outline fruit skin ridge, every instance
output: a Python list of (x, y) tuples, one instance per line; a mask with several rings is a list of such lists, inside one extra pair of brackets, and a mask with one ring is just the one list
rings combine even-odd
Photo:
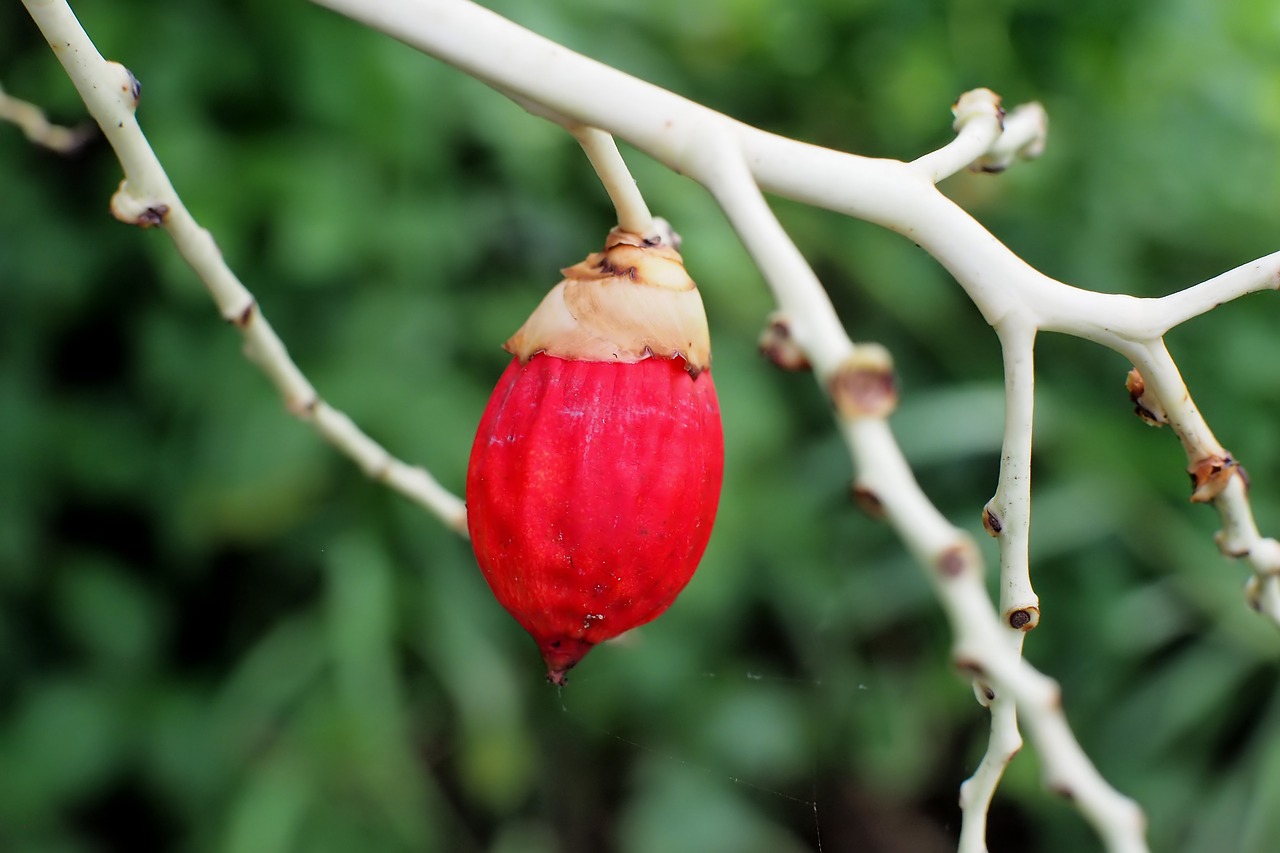
[(498, 600), (535, 639), (547, 665), (549, 681), (563, 685), (566, 673), (596, 644), (656, 618), (689, 582), (706, 547), (717, 508), (723, 472), (723, 438), (718, 404), (709, 369), (694, 376), (682, 358), (649, 357), (633, 363), (577, 360), (536, 353), (526, 361), (514, 358), (496, 386), (478, 428), (467, 475), (468, 528), (480, 568)]

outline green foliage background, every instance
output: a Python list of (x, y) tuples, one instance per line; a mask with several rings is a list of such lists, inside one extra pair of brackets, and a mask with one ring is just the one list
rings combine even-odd
[[(101, 851), (629, 851), (939, 851), (955, 848), (957, 787), (982, 754), (986, 717), (948, 665), (948, 630), (920, 572), (890, 533), (850, 507), (849, 463), (811, 379), (774, 372), (754, 351), (770, 299), (742, 248), (702, 189), (629, 152), (650, 205), (678, 228), (710, 313), (728, 454), (724, 504), (707, 558), (677, 607), (633, 638), (593, 651), (561, 694), (543, 682), (534, 645), (491, 599), (465, 542), (360, 474), (287, 413), (164, 236), (121, 226), (106, 213), (120, 169), (100, 140), (69, 160), (40, 150), (0, 125), (0, 851)], [(498, 347), (566, 266), (596, 248), (613, 220), (605, 198), (571, 139), (458, 72), (304, 2), (83, 2), (75, 7), (105, 56), (126, 63), (144, 83), (139, 119), (175, 183), (323, 395), (395, 452), (460, 491), (472, 430), (507, 356)], [(977, 2), (502, 0), (496, 10), (571, 47), (770, 130), (861, 153), (911, 159), (949, 139), (949, 104), (974, 85), (1045, 103), (1054, 123), (1047, 155), (999, 177), (959, 175), (944, 189), (1041, 271), (1093, 289), (1160, 295), (1280, 248), (1280, 7), (1268, 0), (1223, 3)], [(1063, 683), (1070, 722), (1104, 774), (1147, 808), (1157, 850), (1263, 851), (1280, 832), (1280, 639), (1241, 602), (1244, 570), (1216, 553), (1213, 512), (1190, 505), (1178, 442), (1130, 415), (1119, 357), (1071, 339), (1041, 339), (1033, 560), (1045, 619), (1027, 641), (1027, 657)], [(885, 342), (896, 355), (905, 400), (892, 421), (929, 494), (993, 556), (978, 513), (995, 486), (1001, 417), (999, 351), (991, 332), (942, 269), (907, 241), (866, 225), (780, 201), (778, 211), (825, 282), (854, 337)], [(1263, 295), (1225, 306), (1170, 336), (1188, 382), (1223, 443), (1247, 464), (1263, 530), (1280, 530), (1280, 306)], [(1031, 748), (1013, 763), (992, 815), (992, 851), (1083, 851), (1099, 844), (1073, 808), (1042, 791)], [(0, 7), (0, 82), (68, 124), (82, 120), (82, 105), (18, 3)]]

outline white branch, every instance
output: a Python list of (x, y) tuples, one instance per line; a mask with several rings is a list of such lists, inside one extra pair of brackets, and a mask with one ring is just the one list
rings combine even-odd
[[(1000, 613), (1007, 645), (1016, 654), (1021, 654), (1025, 633), (1039, 625), (1039, 601), (1031, 585), (1029, 560), (1033, 418), (1034, 404), (1034, 355), (1035, 327), (1013, 314), (996, 327), (1004, 355), (1006, 411), (1001, 466), (996, 494), (983, 510), (983, 524), (989, 534), (997, 538), (1000, 550)], [(991, 729), (987, 751), (972, 777), (961, 788), (962, 824), (960, 853), (985, 853), (985, 815), (1006, 767), (1023, 744), (1017, 728), (1017, 709), (1011, 697), (978, 681), (974, 689), (991, 711)]]
[[(1158, 336), (1149, 319), (1152, 310), (1160, 311), (1160, 301), (1084, 290), (1053, 280), (1028, 265), (934, 187), (934, 179), (973, 160), (976, 144), (987, 136), (986, 119), (945, 148), (946, 155), (928, 155), (914, 164), (858, 156), (803, 143), (761, 131), (560, 46), (466, 0), (312, 0), (426, 52), (563, 121), (599, 128), (632, 144), (678, 172), (688, 173), (708, 139), (732, 138), (762, 190), (882, 225), (903, 234), (926, 249), (953, 274), (992, 326), (1015, 306), (1034, 311), (1040, 328), (1071, 333), (1113, 347)], [(1035, 156), (1044, 139), (1043, 110), (1031, 105), (1010, 115), (1014, 133), (1003, 148), (998, 137), (990, 151)]]
[(0, 122), (8, 122), (18, 127), (31, 142), (62, 154), (69, 154), (77, 150), (93, 136), (93, 129), (87, 125), (75, 128), (68, 128), (51, 123), (37, 106), (8, 94), (0, 86)]
[(1280, 627), (1280, 542), (1273, 538), (1264, 538), (1259, 532), (1247, 494), (1247, 478), (1241, 465), (1219, 443), (1195, 404), (1162, 340), (1157, 340), (1134, 352), (1133, 361), (1148, 391), (1156, 397), (1170, 426), (1184, 446), (1193, 483), (1192, 501), (1211, 502), (1219, 514), (1223, 526), (1216, 539), (1219, 549), (1227, 556), (1246, 560), (1254, 574), (1246, 586), (1246, 600), (1274, 624)]
[[(1219, 301), (1277, 285), (1280, 256), (1272, 255), (1178, 294), (1157, 299), (1093, 292), (1059, 282), (1030, 267), (934, 186), (934, 179), (983, 156), (975, 144), (990, 138), (990, 118), (984, 97), (974, 96), (973, 123), (963, 122), (958, 140), (913, 164), (856, 156), (787, 139), (751, 127), (564, 48), (466, 0), (384, 0), (376, 5), (357, 0), (313, 0), (429, 53), (564, 121), (597, 128), (622, 138), (679, 172), (713, 178), (718, 168), (745, 168), (761, 189), (883, 225), (918, 243), (948, 269), (994, 328), (1010, 316), (1025, 317), (1038, 330), (1065, 332), (1112, 348), (1138, 362), (1171, 324), (1203, 312)], [(1000, 136), (991, 141), (989, 154), (1034, 156), (1043, 142), (1046, 124), (1041, 110), (1033, 106), (1010, 116), (1014, 132), (1002, 148)], [(826, 364), (841, 352), (836, 337), (821, 328), (821, 313), (793, 310), (784, 304), (798, 340), (816, 342), (815, 365)], [(784, 257), (795, 249), (749, 247), (763, 267), (808, 268)], [(707, 162), (709, 150), (732, 152), (733, 166)]]
[(1034, 394), (1034, 354), (1035, 328), (1015, 318), (1009, 318), (996, 327), (1004, 356), (1006, 404), (1004, 434), (998, 487), (994, 497), (984, 512), (984, 525), (999, 542), (1001, 559), (1000, 572), (1000, 608), (1003, 622), (1021, 635), (1037, 626), (1039, 619), (1039, 601), (1031, 585), (1029, 563)]
[(942, 148), (916, 159), (910, 164), (935, 183), (970, 166), (988, 153), (1001, 134), (1003, 114), (999, 96), (987, 89), (977, 89), (964, 94), (953, 107), (955, 118), (953, 125), (958, 134), (952, 142)]
[(618, 225), (622, 230), (648, 237), (656, 236), (653, 217), (621, 155), (612, 136), (595, 128), (578, 125), (570, 129), (584, 151), (609, 195), (617, 213)]
[(838, 318), (829, 297), (806, 260), (787, 235), (760, 192), (733, 137), (721, 135), (707, 138), (697, 149), (696, 159), (685, 164), (687, 173), (709, 189), (727, 216), (769, 284), (781, 311), (791, 320), (790, 333), (796, 344), (806, 353), (820, 380), (825, 381), (855, 350)]
[(1280, 252), (1276, 252), (1248, 263), (1201, 283), (1153, 301), (1151, 308), (1152, 337), (1158, 337), (1180, 324), (1244, 295), (1265, 290), (1280, 290)]
[[(791, 326), (786, 330), (828, 381), (857, 352), (845, 337), (819, 284), (758, 193), (761, 189), (883, 225), (912, 239), (948, 269), (1011, 350), (1006, 352), (1010, 397), (1005, 463), (996, 500), (1013, 527), (1002, 550), (1003, 607), (1026, 628), (1038, 613), (1026, 566), (1026, 514), (1029, 509), (1031, 347), (1036, 330), (1062, 331), (1111, 347), (1153, 372), (1152, 394), (1165, 404), (1178, 380), (1172, 363), (1154, 366), (1151, 357), (1168, 325), (1208, 309), (1213, 301), (1273, 285), (1277, 278), (1264, 262), (1160, 301), (1093, 292), (1048, 278), (1025, 263), (934, 187), (935, 182), (967, 165), (995, 171), (1017, 156), (1032, 157), (1042, 149), (1047, 126), (1042, 108), (1032, 105), (1011, 115), (1009, 136), (999, 136), (994, 98), (978, 91), (957, 104), (957, 139), (911, 164), (865, 158), (808, 145), (757, 130), (565, 49), (464, 0), (390, 0), (374, 5), (351, 0), (314, 0), (383, 31), (543, 109), (621, 137), (677, 171), (691, 175), (711, 189), (765, 273)], [(1231, 530), (1249, 539), (1256, 574), (1249, 598), (1263, 609), (1279, 596), (1267, 549), (1261, 548), (1242, 496), (1238, 507), (1230, 496), (1243, 490), (1233, 487), (1213, 492)], [(1133, 810), (1090, 776), (1091, 805), (1081, 805), (1120, 849), (1135, 849)], [(1061, 728), (1041, 701), (1025, 705), (1026, 683), (1006, 684), (1035, 730), (1054, 738)], [(924, 515), (913, 511), (899, 519), (899, 532), (922, 559), (934, 559)], [(1187, 446), (1207, 446), (1213, 437), (1196, 413), (1176, 427)], [(846, 431), (865, 488), (872, 481), (854, 428)], [(1016, 673), (1016, 652), (983, 672)], [(958, 644), (970, 618), (954, 611)], [(1059, 765), (1089, 776), (1076, 759), (1061, 757)]]
[[(1003, 629), (982, 583), (982, 570), (976, 549), (963, 533), (948, 522), (921, 491), (884, 418), (849, 416), (838, 395), (848, 386), (840, 380), (847, 370), (863, 370), (857, 349), (842, 329), (824, 289), (774, 216), (730, 140), (707, 139), (702, 156), (689, 165), (689, 175), (708, 186), (762, 270), (791, 324), (794, 342), (806, 350), (822, 385), (833, 395), (862, 490), (873, 497), (899, 535), (927, 569), (950, 620), (961, 667), (994, 686), (1000, 714), (993, 714), (992, 745), (976, 779), (966, 792), (965, 820), (981, 824), (1002, 770), (1019, 745), (1014, 704), (1027, 718), (1053, 787), (1069, 791), (1102, 836), (1114, 840), (1113, 850), (1145, 851), (1143, 818), (1138, 807), (1106, 784), (1070, 734), (1054, 686), (1045, 694), (1049, 680), (1021, 661), (1019, 642), (1035, 610), (1027, 572), (1025, 547), (1030, 507), (1029, 489), (1033, 327), (1021, 322), (1002, 327), (1010, 345), (1009, 380), (1013, 392), (1009, 416), (1020, 430), (1007, 450), (1001, 485), (1013, 529), (1005, 563), (1014, 588), (1008, 597), (1026, 612), (1028, 621)], [(981, 828), (968, 831), (970, 840)]]
[(439, 485), (425, 470), (402, 464), (355, 426), (349, 418), (325, 403), (291, 359), (252, 296), (226, 264), (209, 232), (198, 225), (181, 201), (135, 119), (140, 87), (126, 67), (103, 59), (64, 0), (23, 0), (27, 9), (63, 65), (89, 111), (115, 151), (126, 176), (110, 203), (113, 214), (122, 221), (144, 227), (161, 226), (205, 285), (223, 317), (239, 329), (244, 339), (246, 355), (266, 374), (283, 397), (290, 413), (313, 425), (325, 439), (356, 461), (365, 473), (384, 482), (441, 518), (450, 527), (465, 536), (465, 510), (462, 501)]
[(987, 853), (986, 836), (987, 819), (991, 801), (1009, 763), (1021, 748), (1023, 742), (1018, 730), (1016, 705), (1010, 696), (984, 696), (991, 715), (989, 743), (983, 758), (972, 776), (961, 785), (960, 800), (962, 819), (958, 853)]
[(668, 231), (663, 225), (656, 225), (647, 205), (621, 155), (612, 136), (594, 127), (580, 123), (542, 104), (489, 81), (491, 85), (530, 113), (562, 126), (574, 136), (585, 153), (610, 197), (617, 214), (619, 228), (648, 237), (671, 237)]
[[(884, 420), (867, 418), (844, 422), (842, 427), (860, 473), (860, 480), (878, 499), (896, 532), (924, 565), (951, 624), (957, 667), (994, 687), (997, 701), (1002, 695), (1011, 698), (1041, 758), (1049, 788), (1070, 798), (1106, 841), (1108, 850), (1132, 853), (1146, 852), (1144, 815), (1137, 805), (1106, 783), (1075, 740), (1063, 714), (1058, 686), (1023, 660), (1012, 647), (983, 585), (981, 562), (976, 548), (964, 533), (951, 526), (923, 495)], [(1012, 720), (1001, 720), (988, 753), (993, 762), (1005, 762), (1014, 754)], [(961, 794), (970, 811), (977, 811), (976, 803), (987, 801), (996, 781), (990, 770), (978, 772), (975, 785)]]
[(991, 146), (986, 155), (978, 159), (970, 168), (976, 171), (993, 173), (1003, 171), (1019, 159), (1033, 159), (1041, 155), (1046, 147), (1048, 131), (1048, 116), (1042, 105), (1036, 101), (1018, 106), (1004, 118), (1002, 134)]

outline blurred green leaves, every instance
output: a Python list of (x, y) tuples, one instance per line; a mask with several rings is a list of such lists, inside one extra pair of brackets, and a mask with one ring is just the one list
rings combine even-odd
[[(124, 228), (105, 213), (120, 170), (101, 142), (62, 160), (0, 126), (0, 850), (244, 851), (780, 851), (823, 850), (946, 850), (957, 831), (956, 788), (980, 756), (986, 718), (947, 664), (948, 634), (923, 578), (893, 536), (849, 505), (850, 465), (812, 381), (771, 371), (753, 350), (770, 303), (757, 271), (703, 190), (628, 151), (651, 207), (674, 222), (709, 309), (727, 444), (726, 498), (703, 566), (676, 606), (655, 623), (592, 654), (562, 694), (542, 683), (534, 645), (492, 600), (463, 541), (363, 477), (287, 414), (163, 236)], [(81, 2), (75, 7), (106, 56), (126, 63), (144, 83), (140, 120), (173, 180), (323, 395), (400, 455), (460, 490), (473, 427), (506, 357), (499, 347), (565, 267), (594, 249), (612, 222), (607, 200), (569, 138), (454, 70), (308, 4)], [(493, 5), (548, 37), (768, 129), (863, 153), (911, 159), (949, 138), (949, 103), (976, 84), (1047, 104), (1053, 125), (1047, 155), (999, 177), (958, 175), (944, 189), (1046, 274), (1099, 290), (1162, 294), (1274, 250), (1280, 211), (1280, 78), (1275, 4), (952, 3), (598, 2)], [(1033, 555), (1044, 620), (1026, 643), (1031, 661), (1062, 681), (1070, 720), (1104, 772), (1149, 809), (1155, 849), (1267, 851), (1274, 836), (1280, 765), (1275, 669), (1280, 643), (1242, 604), (1243, 570), (1216, 553), (1212, 513), (1189, 505), (1177, 441), (1128, 414), (1122, 359), (1081, 343), (1047, 335), (1039, 343)], [(905, 399), (893, 422), (927, 492), (989, 550), (978, 515), (995, 484), (1002, 416), (999, 351), (993, 336), (939, 266), (900, 236), (780, 201), (777, 211), (819, 273), (852, 333), (893, 350)], [(1280, 392), (1274, 299), (1257, 295), (1175, 330), (1169, 344), (1221, 441), (1247, 465), (1262, 529), (1280, 530)], [(1097, 843), (1073, 809), (1042, 792), (1033, 751), (1015, 761), (992, 815), (992, 846), (1075, 852)], [(72, 89), (17, 3), (0, 10), (0, 81), (67, 124), (83, 117)]]

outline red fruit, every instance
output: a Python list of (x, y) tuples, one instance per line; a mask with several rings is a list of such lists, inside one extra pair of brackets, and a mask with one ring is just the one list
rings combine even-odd
[(506, 347), (517, 355), (500, 379), (479, 425), (467, 476), (468, 525), (478, 562), (497, 599), (536, 640), (553, 683), (564, 684), (565, 674), (596, 644), (653, 619), (671, 604), (690, 579), (708, 543), (719, 497), (723, 467), (723, 440), (700, 298), (673, 248), (614, 231), (605, 251), (572, 268)]

